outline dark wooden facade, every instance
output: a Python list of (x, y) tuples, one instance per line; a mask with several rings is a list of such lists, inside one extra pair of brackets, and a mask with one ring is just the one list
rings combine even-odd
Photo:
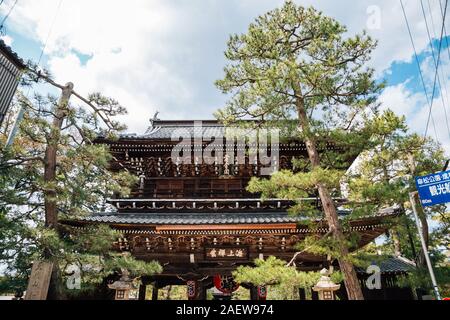
[[(75, 221), (63, 221), (73, 227), (83, 227), (87, 225), (104, 223), (122, 231), (123, 237), (114, 244), (117, 250), (130, 252), (137, 258), (148, 261), (157, 260), (164, 268), (163, 274), (143, 278), (145, 283), (156, 283), (157, 288), (172, 284), (181, 284), (187, 281), (198, 281), (200, 287), (198, 298), (204, 297), (203, 289), (212, 286), (212, 277), (216, 275), (229, 275), (238, 265), (251, 265), (254, 259), (273, 256), (290, 261), (296, 253), (294, 246), (308, 236), (328, 233), (327, 223), (319, 215), (313, 222), (298, 216), (290, 216), (287, 211), (295, 203), (281, 199), (260, 200), (259, 196), (245, 191), (250, 178), (257, 176), (263, 164), (256, 158), (245, 157), (245, 163), (238, 163), (237, 156), (218, 160), (216, 152), (206, 165), (198, 156), (198, 150), (204, 151), (209, 144), (196, 139), (204, 133), (220, 135), (224, 127), (214, 121), (206, 121), (197, 133), (193, 121), (156, 121), (148, 134), (142, 136), (132, 135), (123, 136), (118, 141), (98, 140), (109, 145), (114, 160), (111, 164), (111, 171), (127, 170), (140, 178), (129, 199), (114, 198), (109, 201), (116, 211), (95, 214)], [(367, 244), (386, 231), (390, 218), (398, 215), (394, 210), (388, 209), (377, 214), (349, 222), (346, 232), (356, 232), (360, 237), (358, 248)], [(293, 158), (307, 157), (303, 142), (280, 143), (278, 163), (280, 169), (301, 170), (293, 165)], [(192, 142), (198, 142), (191, 147), (192, 163), (182, 163), (179, 157), (173, 157), (172, 150), (180, 141), (172, 141), (171, 134), (179, 128), (192, 133)], [(300, 270), (319, 270), (328, 265), (327, 257), (303, 253), (296, 257), (296, 264)], [(321, 208), (317, 196), (312, 190), (310, 197), (302, 200), (311, 202)], [(246, 145), (233, 144), (235, 152)], [(340, 214), (344, 219), (348, 212), (341, 210)], [(224, 158), (228, 146), (224, 141)], [(344, 200), (336, 199), (337, 203)]]

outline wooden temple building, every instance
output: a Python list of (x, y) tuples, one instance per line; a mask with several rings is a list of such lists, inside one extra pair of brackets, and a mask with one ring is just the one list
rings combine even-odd
[[(95, 213), (87, 217), (63, 222), (75, 228), (93, 224), (107, 224), (124, 235), (114, 244), (117, 250), (130, 253), (137, 258), (148, 261), (157, 260), (163, 267), (163, 273), (142, 278), (140, 298), (144, 299), (146, 285), (152, 284), (154, 288), (153, 299), (157, 299), (158, 289), (170, 285), (187, 285), (190, 299), (206, 299), (206, 290), (216, 286), (226, 294), (233, 290), (232, 271), (241, 265), (251, 265), (256, 258), (266, 258), (272, 255), (289, 262), (297, 251), (294, 246), (311, 234), (325, 234), (329, 231), (326, 222), (319, 218), (313, 226), (304, 217), (288, 215), (288, 209), (295, 203), (281, 199), (269, 199), (262, 201), (258, 195), (247, 192), (246, 187), (251, 178), (259, 175), (260, 163), (255, 159), (246, 159), (245, 164), (238, 164), (235, 159), (228, 157), (221, 163), (217, 161), (207, 164), (194, 157), (191, 164), (181, 163), (179, 158), (172, 158), (172, 149), (181, 141), (172, 139), (173, 131), (181, 129), (192, 135), (193, 140), (205, 134), (209, 136), (223, 136), (224, 127), (216, 121), (203, 121), (201, 129), (196, 128), (193, 121), (168, 121), (154, 120), (150, 129), (145, 135), (125, 135), (115, 141), (100, 138), (97, 142), (109, 145), (113, 158), (111, 170), (127, 170), (139, 177), (139, 182), (133, 190), (131, 196), (125, 199), (119, 198), (110, 199), (110, 204), (116, 209), (109, 212)], [(359, 233), (359, 244), (353, 250), (363, 247), (387, 231), (390, 219), (398, 215), (395, 210), (389, 209), (370, 216), (351, 220), (346, 231)], [(279, 169), (292, 169), (292, 158), (307, 156), (304, 142), (290, 142), (279, 145)], [(299, 270), (318, 271), (330, 265), (327, 257), (314, 255), (305, 252), (296, 256), (295, 264)], [(388, 263), (382, 277), (387, 284), (398, 275), (406, 272), (408, 267), (400, 261)], [(250, 290), (252, 299), (264, 298), (264, 288), (256, 288), (240, 284)], [(191, 150), (194, 155), (195, 147), (204, 150), (209, 142), (205, 141), (198, 145), (193, 145)], [(310, 199), (304, 199), (320, 205), (318, 198), (313, 193)], [(345, 287), (337, 295), (342, 299), (346, 298)], [(361, 285), (367, 276), (360, 269)], [(340, 213), (343, 219), (349, 213), (343, 209)], [(385, 290), (376, 297), (380, 298), (387, 297)]]

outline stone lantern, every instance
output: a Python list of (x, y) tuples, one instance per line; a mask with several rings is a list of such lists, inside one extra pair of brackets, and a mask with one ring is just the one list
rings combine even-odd
[(318, 292), (319, 298), (319, 300), (335, 300), (335, 292), (340, 289), (340, 285), (334, 283), (329, 276), (330, 275), (328, 269), (324, 269), (320, 271), (321, 277), (319, 281), (313, 288), (314, 291)]
[(122, 270), (122, 275), (120, 279), (107, 286), (111, 289), (116, 290), (115, 300), (138, 300), (138, 291), (139, 287), (133, 279), (130, 279), (129, 274), (127, 270)]

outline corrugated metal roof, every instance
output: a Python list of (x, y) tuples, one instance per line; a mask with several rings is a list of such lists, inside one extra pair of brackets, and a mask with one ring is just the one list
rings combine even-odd
[(11, 103), (19, 83), (23, 67), (23, 63), (21, 61), (13, 51), (0, 40), (0, 93), (1, 91), (0, 100), (0, 126), (1, 126), (6, 115), (9, 110)]

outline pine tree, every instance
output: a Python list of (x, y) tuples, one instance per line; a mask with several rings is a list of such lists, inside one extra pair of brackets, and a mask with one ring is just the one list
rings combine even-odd
[[(361, 154), (356, 165), (353, 169), (353, 173), (347, 176), (349, 196), (349, 205), (355, 215), (368, 215), (387, 207), (397, 207), (401, 214), (393, 222), (388, 234), (386, 243), (378, 249), (389, 255), (403, 256), (417, 262), (419, 270), (411, 276), (410, 284), (417, 287), (421, 278), (420, 284), (427, 283), (429, 278), (423, 253), (413, 218), (407, 214), (411, 208), (409, 193), (416, 190), (414, 177), (440, 171), (445, 161), (444, 152), (441, 146), (430, 138), (426, 138), (410, 133), (403, 117), (396, 116), (392, 111), (388, 110), (370, 120), (367, 124), (372, 132), (371, 141), (376, 147)], [(441, 250), (449, 245), (448, 239), (449, 221), (446, 206), (439, 205), (428, 208), (417, 206), (422, 227), (422, 232), (430, 251), (432, 260), (436, 267), (445, 261)], [(436, 227), (434, 231), (430, 233), (429, 221), (435, 220)], [(436, 272), (440, 276), (442, 272)]]
[[(21, 279), (22, 290), (33, 260), (44, 259), (54, 263), (49, 299), (61, 299), (67, 296), (64, 284), (66, 267), (76, 265), (83, 281), (83, 291), (102, 282), (105, 277), (124, 269), (135, 275), (156, 273), (162, 270), (156, 262), (147, 263), (113, 252), (112, 245), (121, 234), (104, 226), (72, 231), (58, 222), (63, 219), (74, 218), (105, 210), (106, 200), (116, 194), (127, 195), (138, 179), (127, 172), (115, 173), (108, 170), (112, 156), (106, 146), (93, 143), (98, 135), (114, 139), (125, 127), (113, 118), (126, 112), (125, 108), (113, 99), (94, 93), (78, 104), (69, 102), (70, 91), (63, 99), (36, 94), (30, 100), (19, 92), (14, 108), (22, 107), (26, 110), (17, 138), (12, 146), (5, 147), (8, 130), (12, 125), (7, 120), (0, 135), (0, 148), (4, 151), (0, 160), (0, 229), (9, 236), (0, 237), (0, 259), (8, 264), (7, 276), (2, 284), (13, 283), (14, 278)], [(59, 87), (45, 72), (35, 72), (30, 64), (30, 72), (25, 75), (25, 84), (43, 79)], [(72, 90), (69, 86), (60, 86), (63, 91)]]
[(305, 142), (309, 159), (309, 168), (316, 179), (314, 185), (319, 194), (327, 221), (338, 246), (340, 268), (344, 275), (349, 299), (364, 299), (354, 268), (349, 259), (348, 248), (332, 197), (330, 189), (322, 179), (326, 174), (328, 167), (324, 164), (327, 160), (318, 153), (318, 145), (330, 137), (330, 132), (336, 132), (342, 136), (356, 129), (366, 114), (376, 107), (374, 102), (382, 85), (377, 85), (373, 78), (374, 71), (365, 66), (376, 43), (364, 33), (353, 37), (345, 38), (346, 28), (334, 19), (324, 15), (313, 8), (303, 8), (288, 0), (283, 6), (257, 18), (250, 26), (246, 34), (231, 36), (225, 56), (230, 62), (225, 68), (225, 77), (217, 82), (217, 86), (225, 93), (232, 95), (226, 107), (218, 113), (218, 117), (226, 123), (233, 123), (240, 119), (250, 118), (272, 122), (296, 119), (296, 130), (294, 134)]

